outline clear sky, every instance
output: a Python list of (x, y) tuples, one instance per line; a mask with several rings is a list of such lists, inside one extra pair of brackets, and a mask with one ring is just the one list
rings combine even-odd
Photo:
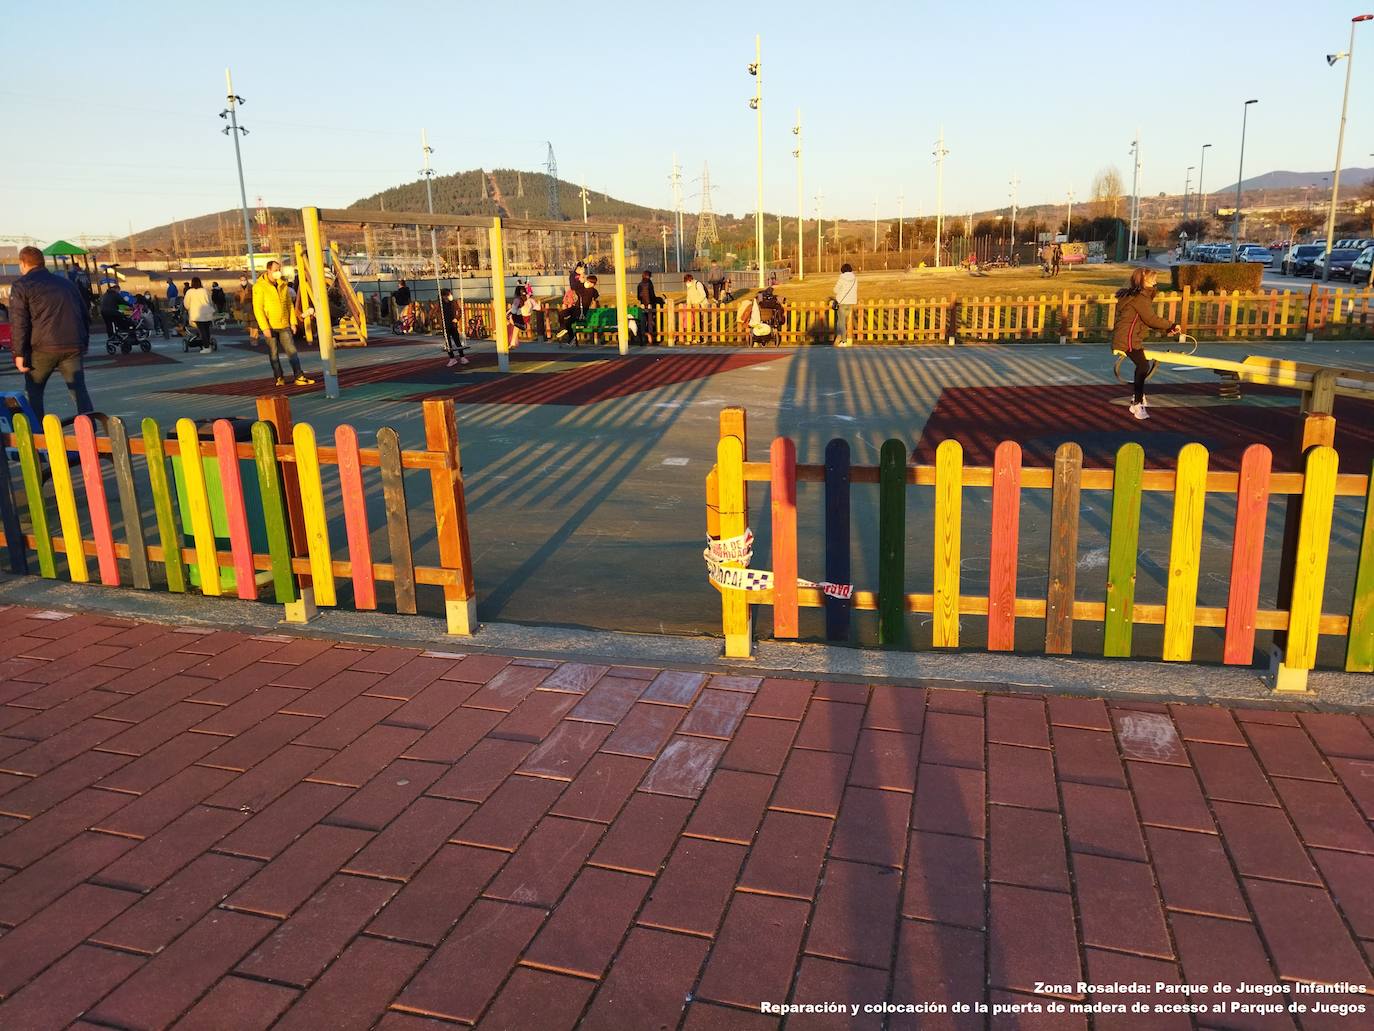
[[(5, 145), (0, 154), (0, 233), (51, 238), (114, 234), (238, 205), (231, 142), (220, 133), (226, 65), (243, 97), (244, 161), (250, 205), (259, 194), (272, 206), (338, 205), (417, 176), (420, 127), (428, 127), (437, 170), (541, 166), (551, 139), (562, 177), (640, 203), (669, 206), (672, 152), (683, 163), (687, 211), (698, 210), (701, 165), (709, 160), (717, 212), (751, 212), (754, 200), (755, 125), (748, 103), (755, 31), (763, 35), (766, 209), (796, 212), (792, 124), (800, 107), (804, 130), (807, 217), (820, 189), (826, 218), (896, 215), (899, 193), (907, 216), (932, 213), (935, 202), (934, 142), (943, 124), (948, 152), (944, 181), (946, 212), (1005, 205), (1014, 173), (1022, 205), (1087, 195), (1094, 172), (1113, 163), (1130, 186), (1129, 142), (1138, 126), (1142, 135), (1142, 193), (1182, 192), (1186, 170), (1208, 141), (1205, 189), (1236, 179), (1242, 101), (1251, 97), (1245, 172), (1328, 169), (1333, 164), (1345, 65), (1328, 68), (1322, 55), (1346, 49), (1351, 16), (1368, 9), (1324, 0), (1198, 0), (1147, 5), (1088, 2), (815, 2), (672, 5), (643, 0), (634, 3), (304, 2), (210, 7), (152, 2), (126, 5), (70, 1), (3, 5), (5, 52), (0, 89)], [(1374, 164), (1374, 21), (1357, 41), (1344, 165)]]

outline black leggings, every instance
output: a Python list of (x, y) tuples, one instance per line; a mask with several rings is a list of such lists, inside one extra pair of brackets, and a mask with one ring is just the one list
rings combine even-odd
[(1144, 399), (1144, 387), (1149, 370), (1150, 362), (1146, 357), (1143, 349), (1134, 349), (1126, 353), (1135, 366), (1133, 381), (1133, 401), (1138, 404)]

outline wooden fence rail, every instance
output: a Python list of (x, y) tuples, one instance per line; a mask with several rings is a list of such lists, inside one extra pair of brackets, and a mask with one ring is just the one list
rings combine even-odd
[[(33, 555), (41, 577), (60, 578), (58, 554), (70, 582), (89, 582), (93, 555), (101, 585), (134, 587), (183, 593), (194, 583), (206, 597), (230, 593), (243, 600), (258, 600), (261, 589), (285, 607), (288, 621), (307, 621), (316, 607), (339, 605), (338, 580), (351, 582), (353, 608), (376, 610), (378, 581), (392, 584), (396, 611), (409, 614), (417, 612), (416, 585), (441, 586), (449, 632), (466, 635), (476, 631), (475, 593), (454, 405), (451, 400), (424, 400), (425, 451), (402, 451), (394, 428), (378, 429), (375, 448), (362, 448), (352, 426), (338, 426), (332, 446), (320, 446), (310, 424), (292, 424), (285, 397), (260, 398), (250, 441), (237, 440), (232, 422), (215, 420), (212, 439), (203, 439), (195, 422), (182, 418), (169, 438), (155, 419), (143, 419), (141, 437), (131, 437), (121, 419), (109, 418), (106, 436), (98, 436), (91, 417), (78, 416), (68, 436), (55, 416), (47, 415), (37, 435), (25, 414), (14, 414), (12, 431), (2, 441), (16, 452), (20, 473), (17, 489), (8, 460), (0, 450), (0, 517), (10, 572), (29, 574)], [(430, 475), (439, 565), (416, 565), (405, 471), (424, 470)], [(389, 562), (373, 557), (366, 469), (379, 469), (376, 485), (384, 503)], [(336, 467), (340, 512), (328, 510), (323, 469)], [(339, 542), (330, 538), (330, 517), (343, 515), (347, 557), (336, 558)], [(117, 539), (106, 479), (112, 476), (122, 539)], [(144, 539), (145, 522), (156, 526), (156, 543)], [(144, 456), (143, 477), (136, 477), (133, 456)], [(80, 469), (80, 488), (73, 480), (72, 457)]]
[[(855, 344), (1029, 341), (1101, 341), (1109, 338), (1114, 322), (1116, 303), (1114, 293), (1089, 296), (1065, 290), (1060, 293), (1010, 297), (955, 293), (945, 297), (861, 301), (850, 316)], [(1209, 339), (1266, 339), (1347, 338), (1374, 332), (1374, 290), (1362, 288), (1319, 289), (1314, 285), (1307, 291), (1273, 290), (1196, 293), (1185, 287), (1181, 293), (1160, 293), (1154, 303), (1159, 314), (1179, 323), (1188, 334)], [(715, 345), (739, 346), (748, 343), (747, 322), (741, 323), (738, 305), (691, 307), (672, 302), (656, 311), (658, 337), (668, 346)], [(827, 344), (834, 338), (835, 317), (827, 301), (785, 301), (786, 323), (778, 334), (782, 345)]]
[[(903, 645), (907, 614), (930, 614), (934, 648), (960, 646), (960, 614), (987, 617), (987, 649), (1011, 651), (1018, 618), (1044, 620), (1044, 653), (1070, 654), (1076, 622), (1102, 623), (1105, 657), (1134, 656), (1133, 627), (1162, 625), (1164, 661), (1191, 661), (1197, 627), (1224, 629), (1224, 663), (1248, 665), (1254, 660), (1256, 631), (1283, 631), (1281, 668), (1299, 671), (1314, 669), (1319, 636), (1346, 637), (1345, 670), (1374, 673), (1374, 475), (1338, 474), (1336, 453), (1329, 445), (1308, 448), (1302, 473), (1272, 473), (1269, 449), (1254, 444), (1245, 451), (1239, 472), (1209, 471), (1207, 449), (1196, 443), (1182, 447), (1175, 470), (1146, 469), (1144, 451), (1136, 442), (1121, 446), (1112, 469), (1084, 469), (1079, 444), (1060, 445), (1052, 468), (1023, 467), (1020, 445), (1009, 441), (997, 446), (993, 467), (965, 467), (960, 442), (949, 438), (938, 445), (935, 466), (911, 466), (901, 440), (884, 442), (878, 466), (851, 466), (846, 441), (830, 441), (823, 465), (798, 465), (790, 438), (774, 439), (768, 463), (747, 461), (743, 409), (724, 410), (716, 465), (707, 476), (708, 569), (720, 595), (727, 656), (747, 657), (751, 650), (750, 606), (772, 605), (775, 638), (796, 638), (799, 607), (825, 607), (827, 640), (848, 641), (851, 610), (877, 610), (879, 644)], [(1335, 614), (1321, 611), (1333, 514), (1337, 497), (1364, 497), (1360, 551), (1351, 606)], [(1143, 492), (1171, 493), (1173, 506), (1164, 603), (1146, 603), (1135, 600)], [(1227, 606), (1197, 605), (1204, 509), (1208, 494), (1235, 498)], [(1099, 599), (1080, 598), (1075, 590), (1082, 491), (1110, 492), (1111, 513), (1106, 595)], [(1022, 496), (1025, 490), (1049, 491), (1048, 587), (1043, 597), (1019, 596), (1017, 582)], [(1294, 558), (1277, 607), (1261, 607), (1260, 586), (1269, 499), (1286, 494), (1298, 505)], [(850, 489), (856, 483), (878, 484), (878, 590), (850, 586)], [(934, 537), (929, 553), (932, 592), (908, 594), (905, 516), (909, 488), (934, 487)], [(961, 558), (975, 544), (962, 529), (965, 498), (975, 488), (991, 488), (990, 535), (984, 546), (990, 566), (988, 595), (969, 595), (961, 587)], [(772, 571), (750, 570), (747, 484), (770, 484)], [(799, 551), (797, 537), (797, 483), (823, 483), (824, 557)], [(797, 579), (800, 571), (823, 565), (826, 580), (816, 583)]]

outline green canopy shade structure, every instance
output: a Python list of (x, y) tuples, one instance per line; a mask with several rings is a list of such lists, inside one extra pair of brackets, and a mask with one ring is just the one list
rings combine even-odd
[(89, 253), (84, 249), (63, 240), (58, 240), (42, 250), (42, 254), (51, 257), (58, 256), (85, 256)]

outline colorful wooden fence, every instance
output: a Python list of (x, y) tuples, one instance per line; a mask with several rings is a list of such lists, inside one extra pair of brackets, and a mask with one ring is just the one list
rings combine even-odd
[[(1061, 293), (1010, 297), (961, 294), (944, 297), (862, 301), (851, 314), (854, 341), (861, 344), (1032, 341), (1102, 341), (1110, 338), (1117, 300), (1113, 294), (1086, 296), (1065, 290)], [(1181, 325), (1186, 332), (1204, 339), (1285, 339), (1357, 337), (1374, 331), (1374, 289), (1318, 289), (1315, 285), (1307, 291), (1273, 290), (1196, 293), (1187, 287), (1180, 293), (1160, 293), (1155, 302), (1156, 311)], [(749, 343), (746, 325), (741, 324), (737, 304), (692, 308), (676, 303), (657, 310), (659, 339), (669, 346), (714, 345), (738, 346)], [(829, 344), (833, 338), (835, 317), (826, 301), (786, 301), (786, 322), (779, 334), (782, 345)]]
[[(191, 419), (180, 419), (169, 438), (155, 419), (143, 419), (141, 437), (131, 437), (121, 419), (109, 418), (105, 436), (98, 436), (92, 418), (80, 415), (67, 435), (55, 415), (46, 416), (39, 434), (24, 415), (14, 416), (14, 430), (3, 442), (17, 451), (20, 476), (16, 485), (7, 459), (0, 459), (0, 515), (10, 571), (31, 573), (33, 555), (40, 576), (88, 583), (94, 556), (100, 584), (185, 593), (194, 579), (206, 597), (230, 593), (244, 601), (272, 596), (293, 622), (308, 619), (315, 606), (340, 606), (341, 584), (349, 584), (353, 609), (378, 609), (377, 583), (391, 583), (396, 612), (415, 614), (418, 585), (442, 588), (449, 633), (470, 634), (476, 630), (475, 595), (454, 405), (451, 400), (423, 401), (426, 449), (403, 452), (395, 429), (378, 429), (375, 448), (363, 448), (352, 426), (339, 426), (332, 446), (321, 446), (310, 424), (292, 424), (285, 397), (260, 398), (250, 441), (239, 441), (229, 420), (215, 421), (212, 440), (203, 440)], [(417, 470), (429, 473), (440, 564), (417, 565), (412, 544), (417, 535), (406, 498), (405, 473)], [(389, 562), (373, 554), (368, 492), (383, 499)], [(342, 514), (345, 541), (331, 537), (330, 520)], [(156, 541), (145, 539), (145, 521), (156, 525)], [(337, 492), (324, 473), (330, 465), (336, 468)], [(338, 497), (340, 511), (331, 511), (325, 497)], [(74, 481), (72, 462), (79, 466), (80, 485)], [(111, 510), (111, 496), (118, 501), (118, 520)]]
[[(720, 566), (742, 571), (748, 563), (730, 558), (749, 548), (747, 484), (767, 483), (771, 486), (772, 577), (752, 570), (751, 590), (719, 585), (730, 574), (711, 571), (721, 598), (727, 656), (750, 655), (752, 605), (772, 605), (775, 638), (798, 637), (798, 607), (824, 607), (827, 640), (849, 641), (852, 610), (877, 610), (879, 644), (905, 644), (907, 615), (929, 614), (935, 648), (961, 646), (960, 614), (986, 617), (988, 650), (1012, 651), (1019, 619), (1043, 620), (1043, 652), (1069, 655), (1077, 623), (1102, 623), (1104, 656), (1138, 657), (1132, 630), (1139, 625), (1163, 626), (1162, 659), (1190, 662), (1198, 627), (1224, 630), (1224, 663), (1248, 665), (1254, 660), (1256, 631), (1286, 632), (1282, 667), (1302, 671), (1314, 668), (1319, 636), (1346, 637), (1345, 670), (1374, 673), (1374, 476), (1337, 474), (1336, 453), (1329, 445), (1308, 448), (1302, 473), (1274, 473), (1268, 448), (1255, 444), (1245, 451), (1239, 472), (1209, 471), (1207, 449), (1196, 443), (1182, 447), (1175, 470), (1147, 469), (1140, 444), (1124, 444), (1110, 469), (1084, 469), (1081, 447), (1071, 442), (1058, 447), (1053, 468), (1023, 467), (1020, 446), (1008, 440), (997, 447), (992, 468), (964, 466), (960, 442), (949, 438), (938, 445), (935, 466), (909, 466), (904, 442), (886, 440), (877, 466), (851, 465), (846, 441), (830, 441), (823, 465), (797, 465), (792, 440), (774, 439), (768, 463), (747, 461), (744, 410), (724, 410), (716, 465), (707, 477), (707, 529)], [(1361, 540), (1352, 604), (1337, 614), (1321, 611), (1333, 514), (1337, 497), (1364, 497)], [(1203, 607), (1197, 603), (1205, 502), (1209, 493), (1236, 499), (1226, 607)], [(1136, 600), (1142, 493), (1170, 493), (1174, 501), (1163, 603)], [(1075, 592), (1082, 492), (1110, 494), (1110, 538), (1105, 598), (1084, 599)], [(1021, 597), (1017, 589), (1022, 494), (1049, 490), (1048, 588), (1042, 597)], [(850, 490), (859, 482), (878, 485), (878, 589), (847, 589), (850, 572)], [(1296, 505), (1292, 574), (1280, 583), (1281, 606), (1261, 607), (1260, 586), (1269, 498), (1287, 495)], [(933, 487), (934, 538), (927, 554), (933, 574), (931, 593), (907, 593), (906, 514), (907, 490)], [(804, 481), (823, 484), (824, 556), (797, 550), (797, 492)], [(990, 538), (975, 542), (962, 530), (964, 508), (977, 490), (991, 490)], [(989, 556), (988, 595), (967, 595), (961, 586), (961, 557), (975, 552)], [(796, 579), (823, 566), (825, 581), (814, 584)]]

